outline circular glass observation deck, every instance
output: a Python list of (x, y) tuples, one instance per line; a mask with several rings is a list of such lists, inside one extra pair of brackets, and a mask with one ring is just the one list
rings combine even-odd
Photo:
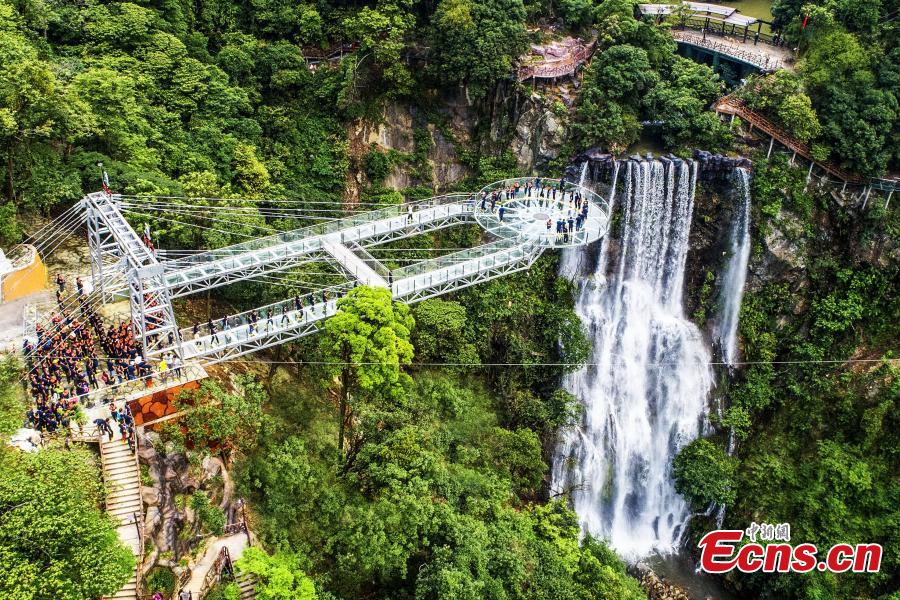
[(606, 200), (594, 192), (582, 186), (566, 181), (562, 182), (562, 188), (558, 179), (521, 177), (496, 182), (484, 187), (475, 198), (474, 215), (479, 225), (489, 232), (501, 238), (514, 238), (534, 240), (547, 247), (568, 247), (584, 245), (601, 238), (606, 234), (609, 223), (609, 206)]

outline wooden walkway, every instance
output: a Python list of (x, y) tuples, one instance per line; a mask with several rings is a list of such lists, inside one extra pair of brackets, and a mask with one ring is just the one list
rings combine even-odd
[[(737, 116), (750, 125), (750, 129), (759, 129), (784, 146), (818, 166), (829, 174), (847, 183), (864, 184), (865, 180), (858, 175), (849, 172), (829, 162), (815, 160), (812, 156), (810, 147), (805, 143), (798, 140), (790, 135), (780, 127), (762, 115), (752, 110), (742, 101), (730, 95), (722, 98), (715, 104), (714, 108), (717, 113)], [(769, 152), (771, 155), (771, 143)]]
[(594, 48), (594, 42), (584, 46), (574, 46), (572, 52), (562, 57), (518, 66), (517, 75), (518, 82), (530, 79), (555, 79), (559, 77), (574, 75), (578, 68), (585, 63), (592, 53)]

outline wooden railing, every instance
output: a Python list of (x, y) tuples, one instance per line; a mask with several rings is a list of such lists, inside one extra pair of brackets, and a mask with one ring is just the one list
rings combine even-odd
[(221, 579), (223, 573), (226, 572), (233, 574), (233, 565), (231, 561), (230, 554), (227, 546), (223, 546), (220, 551), (213, 564), (207, 573), (205, 577), (199, 594), (199, 598), (203, 598)]
[(753, 127), (757, 128), (779, 141), (784, 146), (818, 165), (827, 172), (844, 181), (852, 183), (863, 183), (863, 179), (859, 176), (849, 172), (831, 163), (813, 159), (810, 147), (805, 143), (796, 139), (766, 117), (752, 110), (742, 100), (730, 95), (722, 98), (716, 103), (715, 108), (717, 113), (736, 115)]
[(555, 78), (573, 74), (577, 68), (589, 58), (595, 45), (593, 43), (586, 46), (580, 46), (576, 48), (569, 54), (561, 58), (552, 60), (546, 60), (532, 64), (523, 65), (518, 68), (517, 76), (519, 81), (535, 78)]

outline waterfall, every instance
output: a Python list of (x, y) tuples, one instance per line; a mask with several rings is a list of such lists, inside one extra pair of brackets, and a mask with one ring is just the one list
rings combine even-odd
[(750, 219), (750, 175), (748, 169), (738, 168), (734, 172), (735, 191), (740, 201), (740, 208), (736, 210), (729, 236), (729, 249), (730, 257), (719, 286), (719, 308), (712, 325), (713, 336), (720, 351), (723, 362), (730, 366), (734, 365), (737, 360), (737, 333), (740, 309), (743, 296), (751, 244), (749, 231)]
[[(570, 279), (575, 279), (579, 274), (586, 257), (590, 253), (590, 248), (579, 247), (565, 250), (562, 254), (559, 270), (560, 276)], [(598, 284), (605, 282), (606, 268), (609, 245), (609, 236), (607, 235), (600, 241), (600, 251), (598, 265), (594, 272)], [(613, 160), (613, 169), (607, 201), (609, 205), (609, 213), (611, 216), (615, 205), (615, 195), (620, 163)], [(583, 161), (579, 182), (580, 186), (584, 187), (587, 180), (589, 161)]]
[(693, 162), (628, 161), (625, 175), (618, 268), (608, 284), (598, 284), (606, 271), (605, 258), (598, 260), (593, 274), (582, 268), (577, 313), (592, 337), (593, 349), (591, 363), (569, 376), (564, 384), (585, 408), (581, 424), (565, 432), (553, 464), (554, 489), (571, 489), (571, 499), (584, 531), (608, 540), (619, 553), (635, 559), (655, 550), (665, 552), (676, 549), (689, 514), (687, 503), (675, 492), (671, 476), (671, 460), (680, 448), (700, 434), (706, 420), (706, 399), (712, 384), (710, 357), (698, 328), (684, 318), (681, 298), (697, 171)]

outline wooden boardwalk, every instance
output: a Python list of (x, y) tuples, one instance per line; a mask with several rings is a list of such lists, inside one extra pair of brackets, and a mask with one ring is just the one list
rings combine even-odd
[(574, 75), (578, 68), (585, 63), (592, 53), (594, 48), (594, 42), (586, 45), (573, 45), (570, 52), (561, 57), (548, 59), (519, 66), (517, 70), (517, 80), (522, 81), (530, 79), (554, 79), (567, 76)]
[[(746, 106), (744, 102), (730, 95), (722, 98), (715, 104), (714, 108), (717, 113), (737, 116), (750, 125), (751, 132), (753, 128), (759, 129), (790, 150), (815, 164), (829, 174), (847, 183), (864, 184), (865, 180), (858, 175), (847, 171), (829, 162), (815, 160), (812, 156), (811, 149), (808, 144), (796, 139), (770, 120)], [(771, 143), (769, 151), (771, 154)]]

